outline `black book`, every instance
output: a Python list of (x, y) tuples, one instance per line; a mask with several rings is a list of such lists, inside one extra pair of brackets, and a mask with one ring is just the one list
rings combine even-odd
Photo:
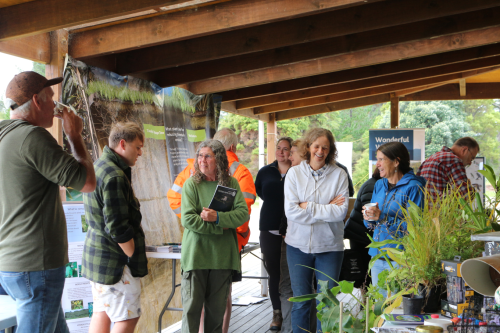
[(219, 185), (217, 185), (214, 195), (208, 208), (212, 209), (219, 212), (226, 212), (231, 210), (232, 208), (237, 191), (236, 189), (231, 188)]

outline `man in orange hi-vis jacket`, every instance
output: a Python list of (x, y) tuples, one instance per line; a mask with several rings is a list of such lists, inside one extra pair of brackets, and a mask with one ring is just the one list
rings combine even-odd
[[(251, 210), (251, 206), (254, 202), (256, 198), (256, 191), (253, 178), (250, 172), (244, 165), (240, 163), (238, 158), (235, 153), (238, 142), (237, 136), (231, 129), (223, 128), (216, 133), (213, 139), (221, 142), (225, 147), (229, 165), (229, 171), (231, 176), (237, 179), (241, 190), (247, 204), (249, 215), (247, 221), (241, 226), (236, 229), (238, 241), (239, 251), (247, 244), (250, 236), (249, 222)], [(176, 178), (173, 185), (167, 194), (170, 206), (176, 215), (181, 218), (181, 208), (182, 188), (184, 183), (194, 172), (194, 159), (187, 159), (188, 165)], [(223, 333), (228, 332), (231, 309), (231, 293), (228, 298), (228, 303), (226, 308), (226, 312), (224, 316)], [(241, 272), (238, 276), (233, 276), (233, 282), (241, 281)], [(203, 319), (200, 325), (200, 331), (203, 332)]]

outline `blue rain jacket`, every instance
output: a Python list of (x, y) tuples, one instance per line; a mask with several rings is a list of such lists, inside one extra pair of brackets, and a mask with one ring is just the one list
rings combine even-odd
[[(411, 170), (402, 177), (402, 178), (390, 191), (388, 188), (388, 181), (385, 177), (376, 182), (371, 202), (377, 203), (381, 213), (379, 220), (375, 222), (374, 240), (379, 242), (389, 239), (394, 239), (403, 236), (406, 231), (406, 222), (403, 222), (403, 216), (402, 209), (406, 209), (409, 205), (409, 200), (422, 208), (424, 204), (424, 194), (423, 190), (427, 181), (422, 177), (418, 176)], [(369, 248), (369, 255), (373, 257), (379, 253), (379, 249)], [(374, 223), (364, 220), (365, 227), (369, 228)], [(397, 247), (391, 244), (384, 247)]]

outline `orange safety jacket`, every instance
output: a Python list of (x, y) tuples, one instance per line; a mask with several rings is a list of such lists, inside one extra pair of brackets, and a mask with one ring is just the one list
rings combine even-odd
[[(226, 151), (229, 164), (229, 171), (231, 176), (237, 179), (246, 202), (249, 213), (248, 220), (241, 226), (236, 229), (238, 240), (239, 251), (247, 244), (250, 236), (249, 223), (251, 210), (251, 206), (254, 202), (256, 198), (256, 191), (254, 182), (251, 173), (244, 165), (240, 163), (237, 155), (230, 151)], [(181, 218), (181, 206), (182, 188), (185, 181), (194, 174), (194, 159), (187, 159), (188, 165), (177, 177), (167, 195), (168, 200), (171, 208), (178, 217)]]

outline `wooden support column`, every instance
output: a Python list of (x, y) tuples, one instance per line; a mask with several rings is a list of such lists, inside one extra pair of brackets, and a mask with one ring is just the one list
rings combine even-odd
[(277, 132), (276, 116), (275, 113), (270, 113), (269, 116), (269, 120), (267, 123), (267, 165), (275, 160)]
[(465, 97), (466, 95), (466, 79), (460, 79), (459, 82), (460, 91), (460, 95), (461, 97)]
[[(68, 52), (68, 32), (65, 30), (58, 30), (50, 33), (50, 61), (46, 66), (46, 70), (45, 74), (47, 79), (51, 79), (57, 77), (62, 77), (63, 73), (65, 57)], [(62, 121), (55, 118), (52, 127), (48, 129), (49, 131), (61, 146), (63, 145), (63, 136)], [(62, 96), (62, 83), (51, 87), (54, 91), (53, 100), (61, 102)]]
[(394, 94), (391, 94), (391, 100), (390, 98), (391, 106), (391, 128), (396, 128), (400, 126), (400, 112), (399, 101), (399, 97)]

